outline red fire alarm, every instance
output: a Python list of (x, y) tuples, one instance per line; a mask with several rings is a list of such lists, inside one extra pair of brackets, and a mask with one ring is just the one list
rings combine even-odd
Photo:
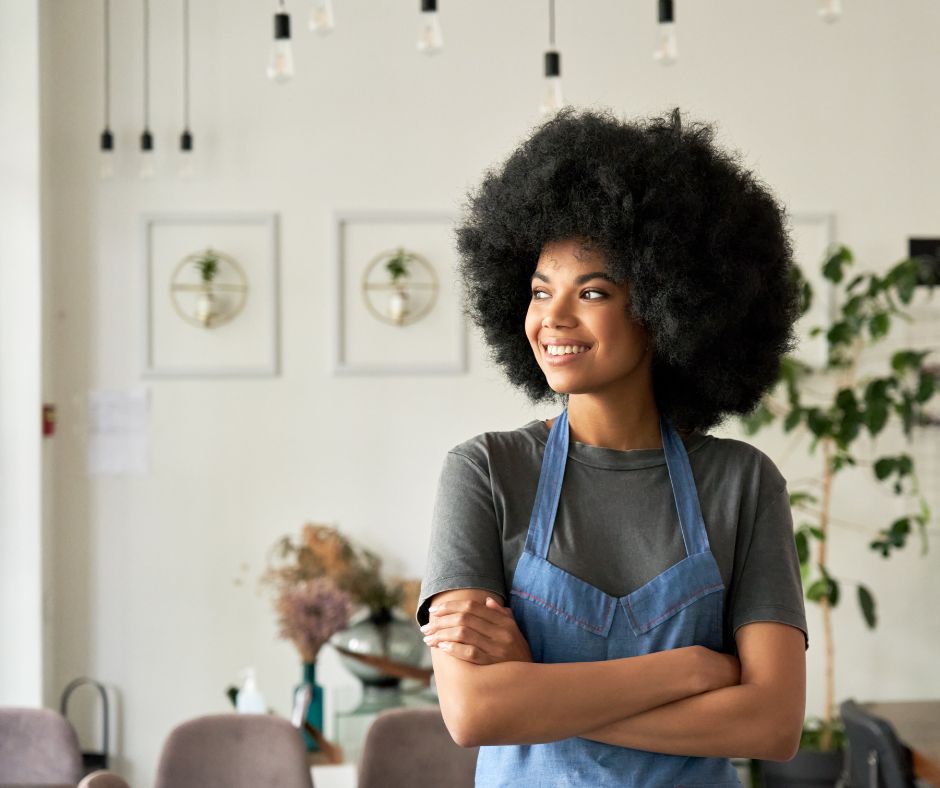
[(56, 413), (56, 409), (54, 405), (50, 404), (44, 404), (42, 410), (42, 433), (44, 437), (53, 436), (55, 431)]

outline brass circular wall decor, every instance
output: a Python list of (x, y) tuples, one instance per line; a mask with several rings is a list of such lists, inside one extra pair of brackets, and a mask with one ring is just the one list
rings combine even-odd
[(175, 311), (188, 323), (203, 328), (214, 328), (229, 322), (241, 312), (247, 299), (248, 283), (244, 270), (232, 256), (208, 248), (202, 251), (189, 254), (178, 263), (171, 276), (170, 295)]
[(439, 286), (435, 271), (427, 259), (415, 252), (399, 247), (380, 252), (368, 264), (363, 274), (361, 283), (363, 299), (369, 312), (380, 321), (401, 327), (417, 322), (428, 314), (436, 302)]

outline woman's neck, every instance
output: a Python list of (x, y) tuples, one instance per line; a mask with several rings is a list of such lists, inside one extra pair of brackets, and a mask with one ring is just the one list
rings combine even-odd
[(589, 445), (625, 451), (643, 449), (662, 448), (659, 413), (652, 395), (639, 402), (624, 403), (590, 394), (571, 394), (568, 403), (568, 419), (571, 432), (571, 439)]

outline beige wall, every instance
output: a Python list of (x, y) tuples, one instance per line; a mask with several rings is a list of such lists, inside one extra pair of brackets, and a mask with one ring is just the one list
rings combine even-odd
[[(126, 172), (111, 183), (98, 182), (95, 145), (101, 122), (100, 2), (46, 0), (43, 30), (46, 194), (55, 398), (62, 414), (54, 455), (55, 655), (50, 703), (70, 678), (87, 672), (120, 691), (119, 768), (141, 785), (151, 780), (160, 744), (171, 726), (186, 717), (227, 708), (223, 692), (241, 667), (254, 664), (272, 706), (284, 714), (300, 667), (291, 646), (276, 640), (273, 615), (253, 584), (270, 544), (308, 519), (332, 522), (386, 556), (390, 572), (422, 574), (436, 479), (446, 449), (480, 431), (512, 428), (553, 411), (533, 408), (502, 381), (473, 333), (469, 375), (452, 377), (337, 378), (330, 374), (334, 317), (330, 213), (347, 208), (454, 210), (484, 167), (501, 159), (537, 119), (542, 51), (548, 33), (543, 1), (441, 3), (446, 50), (434, 60), (416, 53), (417, 3), (335, 2), (338, 27), (330, 38), (315, 38), (304, 29), (308, 4), (293, 3), (297, 78), (286, 87), (273, 86), (264, 77), (274, 3), (193, 1), (193, 126), (202, 174), (188, 185), (165, 173), (147, 184), (134, 179), (131, 159), (140, 129), (140, 4), (113, 3), (115, 32), (113, 122)], [(937, 233), (940, 107), (933, 87), (940, 60), (935, 40), (940, 8), (928, 0), (856, 0), (835, 26), (817, 20), (813, 1), (730, 0), (680, 5), (681, 62), (668, 70), (653, 63), (654, 6), (599, 0), (557, 4), (567, 99), (636, 115), (677, 106), (720, 124), (721, 138), (738, 149), (794, 211), (834, 211), (840, 236), (870, 266), (883, 268), (903, 256), (907, 235)], [(283, 375), (274, 379), (148, 381), (153, 403), (152, 473), (145, 477), (91, 478), (85, 470), (87, 390), (130, 387), (142, 383), (140, 213), (167, 210), (275, 210), (281, 215)], [(940, 646), (940, 629), (924, 600), (938, 598), (938, 550), (920, 558), (916, 545), (887, 563), (867, 549), (868, 534), (895, 517), (899, 504), (861, 475), (845, 478), (833, 543), (833, 571), (871, 584), (881, 603), (881, 625), (867, 633), (851, 601), (835, 617), (839, 643), (838, 697), (901, 698), (940, 695), (940, 679), (927, 660)], [(153, 3), (152, 127), (162, 156), (180, 133), (178, 3)], [(767, 435), (756, 440), (793, 480), (815, 473), (817, 462)], [(812, 609), (809, 712), (821, 707), (821, 631)], [(327, 655), (326, 682), (350, 681)], [(918, 450), (935, 457), (936, 432), (922, 439)]]
[(41, 277), (39, 51), (38, 3), (4, 0), (0, 1), (0, 30), (17, 30), (16, 36), (5, 36), (0, 52), (0, 211), (3, 221), (0, 231), (0, 456), (0, 634), (0, 705), (39, 705), (43, 697), (44, 632), (43, 621), (43, 570), (42, 439), (38, 430), (42, 384), (41, 354), (42, 286)]

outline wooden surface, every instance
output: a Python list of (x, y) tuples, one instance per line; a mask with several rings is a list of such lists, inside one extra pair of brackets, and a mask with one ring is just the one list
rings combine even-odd
[(888, 721), (894, 728), (901, 741), (912, 750), (915, 776), (940, 787), (940, 701), (903, 701), (901, 702), (877, 702), (861, 704), (869, 712)]

